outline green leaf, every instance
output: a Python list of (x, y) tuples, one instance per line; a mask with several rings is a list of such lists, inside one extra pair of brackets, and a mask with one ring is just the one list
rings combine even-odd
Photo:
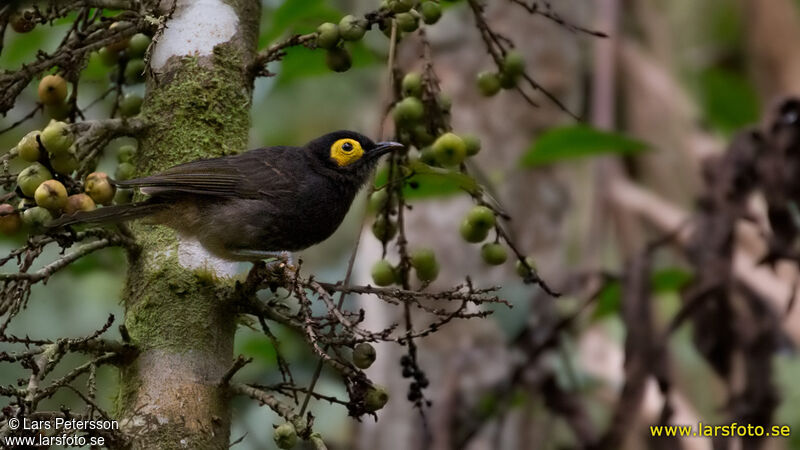
[(633, 154), (641, 152), (647, 148), (646, 144), (618, 133), (603, 131), (584, 125), (575, 125), (552, 129), (541, 135), (531, 146), (523, 156), (521, 163), (523, 167), (534, 167), (576, 158), (597, 156), (603, 154)]
[(758, 120), (760, 107), (757, 94), (752, 84), (741, 74), (728, 70), (716, 68), (710, 68), (701, 74), (699, 78), (701, 102), (707, 119), (712, 125), (726, 133), (730, 133)]
[[(474, 179), (463, 173), (456, 171), (432, 167), (418, 161), (410, 163), (410, 168), (413, 174), (407, 181), (403, 190), (404, 196), (409, 199), (415, 199), (448, 196), (465, 191), (472, 193), (479, 193), (480, 187)], [(383, 168), (376, 174), (375, 187), (382, 187), (387, 183), (388, 173), (388, 168)]]

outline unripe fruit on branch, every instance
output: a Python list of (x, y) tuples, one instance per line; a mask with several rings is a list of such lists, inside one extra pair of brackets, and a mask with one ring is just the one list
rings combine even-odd
[(431, 166), (438, 166), (434, 152), (432, 146), (428, 146), (420, 149), (420, 161)]
[(393, 115), (396, 123), (401, 124), (407, 124), (421, 120), (424, 116), (424, 106), (418, 98), (414, 97), (406, 97), (400, 101), (394, 106)]
[(376, 217), (372, 227), (373, 235), (382, 242), (386, 242), (392, 239), (397, 234), (397, 225), (390, 219), (386, 219), (382, 213)]
[(488, 230), (495, 226), (496, 221), (494, 213), (489, 207), (479, 205), (472, 208), (467, 214), (466, 219), (474, 226), (480, 229)]
[(37, 162), (32, 164), (24, 169), (18, 174), (17, 183), (23, 194), (27, 197), (33, 197), (40, 184), (52, 178), (51, 172), (41, 164)]
[(481, 248), (481, 256), (485, 263), (492, 265), (500, 265), (504, 263), (507, 259), (507, 252), (505, 248), (501, 244), (497, 243), (485, 243)]
[(389, 394), (382, 386), (374, 385), (368, 388), (364, 399), (366, 410), (370, 412), (374, 412), (383, 408), (389, 399)]
[(438, 3), (431, 1), (423, 1), (420, 7), (420, 12), (422, 16), (423, 22), (428, 25), (436, 23), (441, 17), (442, 13), (440, 5)]
[(480, 140), (477, 136), (469, 134), (470, 135), (463, 135), (462, 138), (465, 144), (466, 150), (466, 156), (473, 156), (480, 152), (481, 144)]
[(59, 75), (48, 75), (43, 77), (38, 86), (38, 95), (41, 102), (46, 105), (55, 105), (64, 103), (67, 96), (67, 84), (65, 79)]
[(86, 193), (80, 193), (69, 196), (63, 210), (64, 214), (72, 214), (79, 211), (89, 211), (94, 210), (96, 206), (93, 200)]
[(0, 233), (7, 235), (15, 234), (21, 228), (22, 222), (19, 212), (10, 204), (0, 204)]
[(460, 164), (466, 158), (466, 147), (464, 141), (456, 134), (449, 132), (438, 137), (432, 146), (436, 160), (443, 166), (452, 166)]
[(87, 176), (84, 186), (84, 190), (92, 199), (96, 204), (107, 205), (114, 199), (115, 187), (110, 182), (107, 174), (103, 172), (93, 172)]
[(333, 49), (338, 44), (340, 37), (338, 25), (327, 22), (320, 25), (317, 29), (318, 36), (317, 37), (317, 46), (326, 49)]
[(415, 270), (417, 277), (424, 282), (431, 282), (437, 278), (439, 271), (439, 266), (436, 260), (433, 250), (426, 248), (422, 248), (415, 251), (410, 255), (411, 265)]
[(133, 178), (135, 172), (135, 168), (132, 164), (127, 162), (123, 162), (118, 165), (115, 174), (115, 180), (127, 180)]
[(17, 145), (17, 150), (20, 157), (24, 160), (30, 162), (37, 162), (41, 156), (41, 152), (36, 137), (40, 132), (36, 130), (28, 133), (21, 139)]
[(372, 365), (376, 358), (376, 352), (374, 347), (368, 343), (358, 343), (353, 350), (353, 362), (355, 366), (361, 369), (367, 369)]
[(291, 449), (295, 447), (297, 443), (297, 434), (294, 426), (290, 422), (286, 422), (275, 428), (273, 436), (274, 441), (277, 447), (281, 449)]
[(145, 55), (146, 51), (150, 44), (151, 40), (148, 36), (142, 33), (138, 33), (130, 38), (130, 40), (127, 51), (129, 58), (141, 58)]
[(117, 159), (119, 163), (126, 162), (131, 162), (136, 152), (136, 148), (132, 145), (123, 145), (118, 148), (117, 154)]
[(145, 77), (146, 65), (144, 61), (140, 59), (135, 59), (130, 61), (126, 64), (124, 75), (125, 83), (129, 85), (141, 83), (145, 81)]
[(401, 85), (401, 92), (404, 97), (415, 97), (420, 98), (422, 91), (422, 79), (420, 74), (416, 72), (409, 72), (403, 77)]
[(352, 65), (352, 59), (348, 50), (336, 47), (331, 49), (326, 52), (326, 64), (328, 68), (336, 72), (344, 72), (350, 69)]
[(352, 15), (346, 15), (340, 21), (338, 27), (339, 34), (342, 40), (349, 41), (357, 41), (363, 38), (366, 31), (367, 23), (365, 19), (356, 17)]
[(67, 192), (63, 184), (56, 180), (51, 179), (44, 182), (39, 185), (36, 190), (34, 196), (37, 205), (52, 211), (59, 211), (64, 208), (67, 202)]
[(376, 285), (381, 287), (388, 286), (394, 283), (396, 278), (394, 268), (389, 261), (383, 259), (376, 262), (371, 269), (371, 273), (373, 281)]
[(504, 89), (512, 89), (516, 87), (517, 83), (517, 78), (505, 72), (500, 72), (499, 77), (500, 86)]
[(389, 199), (389, 195), (387, 191), (387, 188), (383, 188), (372, 193), (369, 199), (370, 208), (375, 211), (382, 211), (387, 204)]
[(515, 50), (511, 50), (506, 54), (502, 64), (502, 72), (506, 74), (515, 80), (525, 73), (525, 61), (521, 54)]
[(418, 29), (418, 21), (417, 17), (413, 14), (409, 12), (404, 12), (396, 15), (395, 19), (397, 26), (400, 31), (408, 32), (412, 32)]
[(52, 120), (50, 122), (41, 133), (40, 138), (42, 144), (49, 153), (57, 155), (67, 152), (74, 141), (74, 136), (70, 130), (69, 125), (64, 122)]
[(79, 162), (74, 153), (74, 147), (68, 151), (57, 155), (50, 155), (50, 165), (56, 173), (63, 175), (69, 175), (77, 169), (79, 165)]
[(137, 94), (129, 93), (124, 96), (120, 102), (119, 108), (121, 116), (126, 118), (131, 117), (136, 115), (140, 112), (143, 101), (142, 97)]
[(488, 229), (480, 228), (475, 226), (466, 218), (460, 223), (459, 231), (461, 235), (464, 240), (470, 243), (478, 243), (483, 242), (487, 238), (488, 234)]
[(107, 67), (113, 67), (118, 63), (119, 59), (119, 53), (108, 49), (104, 47), (98, 51), (98, 56), (101, 63), (102, 64)]
[(414, 140), (414, 143), (423, 146), (429, 145), (434, 142), (434, 136), (429, 133), (427, 127), (423, 124), (419, 124), (413, 127), (412, 136)]
[(390, 0), (389, 5), (393, 12), (398, 13), (405, 13), (411, 10), (416, 4), (416, 0)]
[(53, 218), (52, 214), (46, 209), (40, 206), (36, 206), (25, 210), (22, 214), (22, 222), (33, 229), (37, 230), (43, 227), (50, 222)]
[(500, 91), (501, 87), (499, 76), (493, 72), (485, 71), (477, 74), (477, 84), (480, 92), (483, 96), (490, 97), (496, 94)]

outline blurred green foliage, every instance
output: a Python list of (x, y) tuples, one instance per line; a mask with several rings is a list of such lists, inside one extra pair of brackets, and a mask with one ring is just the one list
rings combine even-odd
[[(661, 294), (671, 292), (677, 293), (693, 279), (691, 273), (679, 268), (671, 267), (673, 268), (665, 268), (652, 272), (650, 279), (650, 289), (653, 294)], [(622, 301), (622, 285), (620, 280), (611, 280), (604, 285), (597, 297), (596, 306), (593, 313), (593, 319), (599, 319), (613, 315), (619, 315)]]
[(594, 157), (606, 154), (626, 155), (639, 153), (648, 148), (646, 144), (618, 133), (599, 130), (586, 125), (572, 125), (550, 129), (540, 135), (524, 154), (521, 160), (522, 167), (535, 167), (578, 158)]
[(701, 103), (706, 118), (710, 124), (724, 133), (729, 134), (743, 127), (754, 123), (758, 120), (760, 113), (760, 107), (758, 97), (752, 84), (743, 74), (723, 68), (711, 67), (702, 72), (699, 77)]

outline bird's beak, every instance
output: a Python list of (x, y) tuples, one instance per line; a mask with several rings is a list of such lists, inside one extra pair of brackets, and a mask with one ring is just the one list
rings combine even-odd
[(398, 149), (404, 148), (404, 145), (400, 143), (391, 141), (386, 141), (377, 143), (376, 146), (369, 151), (369, 156), (373, 158), (377, 158), (385, 154)]

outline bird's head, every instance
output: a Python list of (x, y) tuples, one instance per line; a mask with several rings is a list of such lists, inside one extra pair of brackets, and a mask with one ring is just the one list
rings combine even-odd
[(309, 142), (306, 146), (313, 158), (325, 172), (338, 174), (359, 184), (363, 183), (382, 155), (404, 147), (400, 143), (388, 141), (375, 143), (369, 138), (357, 132), (343, 130), (326, 134)]

